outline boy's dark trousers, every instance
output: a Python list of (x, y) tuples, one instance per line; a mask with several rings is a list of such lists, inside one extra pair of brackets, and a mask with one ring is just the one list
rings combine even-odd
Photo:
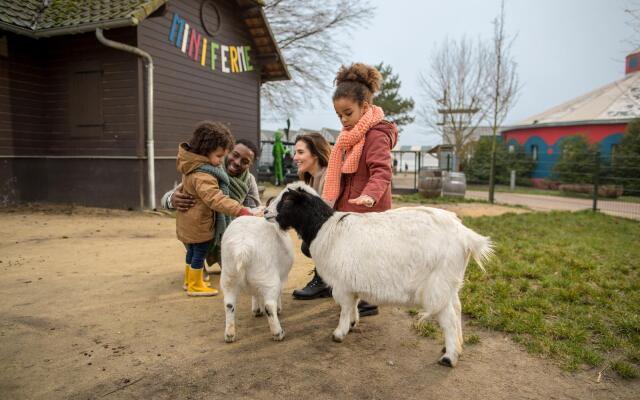
[(204, 263), (207, 253), (209, 246), (210, 241), (192, 244), (185, 244), (187, 250), (186, 257), (186, 264), (190, 265), (194, 269), (200, 269), (204, 267)]

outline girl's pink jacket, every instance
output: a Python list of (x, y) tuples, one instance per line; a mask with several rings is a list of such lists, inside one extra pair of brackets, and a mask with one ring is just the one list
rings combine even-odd
[[(370, 129), (366, 134), (364, 147), (357, 170), (354, 174), (342, 174), (340, 194), (333, 207), (338, 211), (353, 212), (374, 212), (385, 211), (391, 208), (391, 192), (392, 164), (391, 149), (396, 145), (398, 133), (396, 125), (386, 121), (382, 121)], [(347, 200), (358, 198), (362, 193), (371, 196), (376, 202), (372, 208), (350, 204)]]

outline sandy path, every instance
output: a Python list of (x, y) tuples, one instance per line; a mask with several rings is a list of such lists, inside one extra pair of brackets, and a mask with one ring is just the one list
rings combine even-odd
[(597, 371), (591, 370), (569, 375), (549, 362), (524, 352), (501, 334), (466, 327), (466, 333), (475, 332), (482, 338), (478, 345), (468, 346), (456, 370), (437, 366), (441, 341), (419, 337), (411, 326), (412, 320), (403, 309), (381, 307), (381, 315), (363, 319), (361, 327), (341, 344), (333, 343), (329, 337), (338, 320), (338, 309), (331, 299), (304, 302), (291, 300), (290, 291), (306, 282), (312, 264), (299, 253), (283, 299), (284, 313), (281, 320), (288, 335), (283, 343), (271, 342), (266, 320), (250, 317), (248, 296), (240, 297), (238, 342), (228, 345), (223, 342), (223, 312), (222, 297), (190, 299), (180, 290), (183, 250), (174, 236), (174, 219), (136, 212), (53, 208), (33, 210), (27, 209), (0, 212), (0, 360), (0, 398), (7, 399), (144, 399), (210, 399), (214, 398), (291, 399), (309, 398), (330, 399), (460, 399), (546, 399), (637, 398), (640, 388), (638, 381), (626, 382), (607, 378), (596, 384)]
[[(591, 199), (586, 199), (556, 196), (546, 195), (530, 194), (495, 192), (495, 199), (497, 203), (525, 206), (533, 210), (542, 211), (550, 211), (555, 210), (568, 211), (591, 210), (593, 205)], [(634, 203), (611, 199), (600, 199), (597, 206), (600, 211), (610, 215), (640, 220), (640, 203)], [(466, 191), (466, 198), (488, 200), (488, 192), (482, 191)]]

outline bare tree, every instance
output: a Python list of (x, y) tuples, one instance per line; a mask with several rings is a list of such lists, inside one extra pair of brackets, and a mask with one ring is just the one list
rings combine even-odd
[(292, 81), (269, 82), (262, 85), (261, 97), (268, 109), (277, 113), (286, 115), (293, 111), (311, 103), (326, 94), (331, 85), (331, 76), (337, 69), (348, 50), (349, 32), (359, 25), (367, 25), (375, 10), (363, 0), (266, 0), (264, 10), (292, 77)]
[(633, 47), (632, 50), (640, 49), (640, 2), (635, 1), (630, 3), (628, 8), (624, 10), (628, 17), (628, 19), (625, 24), (630, 27), (633, 32), (631, 37), (627, 39), (627, 42)]
[(465, 158), (476, 129), (484, 119), (486, 114), (485, 100), (487, 81), (487, 68), (486, 51), (480, 42), (474, 42), (468, 38), (454, 40), (446, 38), (440, 45), (432, 58), (428, 72), (419, 76), (419, 80), (424, 104), (419, 110), (419, 115), (432, 131), (442, 134), (443, 142), (452, 145), (456, 160), (455, 170), (459, 167), (459, 162)]
[(520, 88), (517, 72), (517, 65), (511, 54), (511, 47), (514, 41), (506, 36), (505, 29), (505, 21), (504, 0), (502, 0), (499, 16), (494, 19), (493, 24), (494, 28), (492, 46), (489, 50), (487, 78), (488, 78), (487, 106), (491, 110), (488, 114), (487, 119), (492, 130), (492, 145), (489, 190), (489, 202), (494, 203), (496, 151), (496, 141), (497, 133), (508, 113), (516, 102)]

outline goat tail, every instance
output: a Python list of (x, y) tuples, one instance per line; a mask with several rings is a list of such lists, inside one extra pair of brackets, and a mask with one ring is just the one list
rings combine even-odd
[(250, 256), (247, 252), (247, 249), (239, 248), (234, 248), (230, 249), (223, 249), (222, 254), (222, 275), (221, 279), (234, 284), (244, 281), (246, 276), (246, 268), (250, 260)]
[(484, 273), (485, 271), (484, 265), (494, 253), (494, 245), (489, 237), (480, 235), (474, 231), (467, 228), (468, 232), (467, 239), (468, 256), (472, 256), (475, 261)]

